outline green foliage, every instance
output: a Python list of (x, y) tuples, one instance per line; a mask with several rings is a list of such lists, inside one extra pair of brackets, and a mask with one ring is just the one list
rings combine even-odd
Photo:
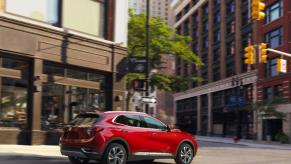
[[(158, 17), (150, 17), (150, 51), (151, 59), (154, 60), (154, 59), (159, 60), (162, 54), (174, 54), (179, 55), (181, 59), (191, 64), (202, 65), (200, 58), (195, 54), (192, 51), (188, 44), (191, 40), (191, 37), (182, 35), (176, 34), (175, 29), (168, 26), (162, 18)], [(129, 56), (145, 56), (146, 49), (145, 45), (146, 37), (145, 23), (146, 23), (146, 14), (135, 15), (131, 9), (130, 11), (130, 19), (128, 27), (128, 40)]]
[[(177, 34), (175, 30), (167, 25), (163, 19), (158, 17), (151, 17), (150, 20), (150, 52), (151, 68), (160, 68), (161, 64), (161, 55), (169, 54), (178, 56), (187, 63), (202, 66), (203, 64), (200, 59), (191, 49), (188, 43), (191, 41), (191, 37)], [(129, 11), (130, 18), (128, 26), (128, 50), (129, 56), (146, 56), (146, 49), (145, 45), (146, 37), (146, 32), (145, 28), (146, 24), (146, 14), (134, 15), (133, 10)], [(178, 76), (174, 76), (159, 74), (153, 74), (151, 77), (151, 85), (155, 85), (159, 89), (167, 91), (182, 91), (188, 89), (188, 81), (197, 81), (202, 79), (196, 78), (190, 78), (186, 79)], [(138, 79), (145, 77), (140, 75), (134, 74), (128, 74), (128, 84), (130, 84), (133, 79), (137, 78)], [(130, 87), (130, 85), (127, 86)]]
[(288, 135), (282, 132), (278, 133), (275, 137), (275, 140), (279, 141), (283, 144), (288, 144), (289, 143), (289, 139)]
[(281, 119), (285, 118), (286, 116), (286, 114), (282, 112), (277, 111), (276, 108), (277, 105), (286, 103), (289, 101), (285, 99), (280, 97), (274, 97), (273, 99), (268, 101), (264, 101), (256, 102), (251, 104), (251, 109), (258, 112), (263, 116), (270, 117), (275, 117)]

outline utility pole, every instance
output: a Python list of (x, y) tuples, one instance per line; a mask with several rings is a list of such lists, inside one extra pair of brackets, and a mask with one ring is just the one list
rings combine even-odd
[[(146, 48), (146, 62), (147, 60), (146, 67), (145, 77), (146, 81), (146, 87), (145, 96), (148, 97), (149, 95), (149, 84), (150, 78), (149, 80), (150, 68), (150, 43), (149, 45), (150, 41), (150, 27), (149, 23), (150, 17), (150, 0), (147, 0), (146, 9), (146, 44), (145, 42)], [(145, 105), (145, 113), (149, 113), (149, 105), (147, 102)]]

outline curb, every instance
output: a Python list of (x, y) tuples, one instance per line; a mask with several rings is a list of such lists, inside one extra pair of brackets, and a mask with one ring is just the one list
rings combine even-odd
[(234, 143), (234, 142), (229, 140), (228, 142), (226, 139), (210, 138), (205, 138), (198, 136), (196, 136), (196, 139), (199, 141), (203, 141), (216, 143), (220, 143), (236, 145), (247, 146), (253, 148), (265, 148), (281, 150), (291, 150), (291, 146), (287, 145), (286, 146), (280, 145), (271, 145), (255, 143), (250, 143), (242, 141), (238, 142), (239, 143)]

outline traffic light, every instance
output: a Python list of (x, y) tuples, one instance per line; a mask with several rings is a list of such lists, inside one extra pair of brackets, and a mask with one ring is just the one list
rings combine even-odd
[(267, 63), (267, 44), (265, 43), (261, 43), (259, 47), (260, 53), (260, 61), (263, 63)]
[(266, 5), (264, 5), (266, 4), (261, 1), (263, 0), (252, 0), (252, 19), (255, 20), (263, 20), (265, 18), (265, 14), (263, 10), (264, 10)]
[(144, 90), (146, 85), (146, 80), (144, 79), (134, 79), (132, 82), (133, 89), (136, 90)]
[(254, 51), (254, 47), (251, 45), (250, 45), (244, 49), (245, 51), (245, 55), (244, 56), (245, 58), (244, 63), (247, 64), (254, 64), (255, 62), (255, 58), (254, 58), (255, 56)]

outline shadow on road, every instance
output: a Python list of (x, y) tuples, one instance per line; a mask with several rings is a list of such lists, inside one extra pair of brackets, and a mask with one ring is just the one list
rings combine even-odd
[[(0, 164), (20, 164), (18, 163), (25, 164), (66, 164), (70, 164), (70, 163), (67, 157), (51, 156), (44, 156), (29, 154), (12, 154), (6, 153), (8, 154), (1, 154), (0, 157)], [(135, 163), (143, 164), (147, 164), (140, 161), (132, 161), (134, 162), (129, 162), (126, 164), (137, 164)], [(171, 163), (159, 162), (154, 162), (151, 164), (169, 164)], [(90, 161), (90, 164), (101, 164), (101, 162), (94, 161)]]

